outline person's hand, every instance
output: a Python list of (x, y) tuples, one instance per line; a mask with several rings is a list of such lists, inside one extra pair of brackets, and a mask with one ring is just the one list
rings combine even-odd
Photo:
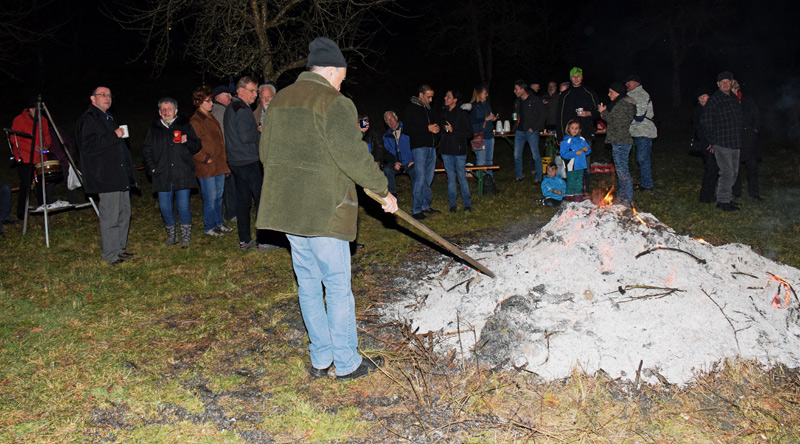
[(452, 132), (453, 128), (449, 121), (447, 122), (446, 123), (445, 128), (446, 132)]
[(387, 203), (381, 206), (383, 210), (388, 213), (395, 213), (398, 209), (397, 200), (395, 196), (390, 193), (382, 199)]
[(601, 105), (598, 106), (598, 110), (600, 113), (604, 112), (607, 108), (606, 106), (601, 104)]
[(428, 125), (428, 131), (434, 134), (438, 134), (440, 130), (439, 125), (434, 123), (435, 124)]
[(559, 190), (553, 190), (553, 192), (557, 194), (558, 195), (559, 195), (563, 194), (563, 192)]
[(188, 139), (187, 134), (186, 136), (185, 134), (181, 136), (181, 142), (179, 143), (186, 143)]
[(414, 162), (413, 161), (409, 163), (408, 166), (409, 168), (414, 165)]
[(488, 121), (496, 121), (498, 119), (497, 115), (493, 114), (489, 114), (486, 118), (485, 120)]
[(709, 152), (713, 154), (714, 152), (713, 146), (711, 145), (709, 145), (707, 149)]
[(395, 162), (394, 167), (395, 170), (398, 171), (400, 170), (401, 166), (402, 166), (400, 162)]
[(120, 127), (120, 128), (115, 129), (114, 131), (118, 138), (122, 138), (124, 135), (124, 129)]

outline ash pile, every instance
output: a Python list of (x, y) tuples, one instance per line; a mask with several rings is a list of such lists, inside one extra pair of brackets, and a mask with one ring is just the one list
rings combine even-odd
[(800, 281), (799, 269), (764, 258), (743, 244), (714, 245), (676, 233), (653, 216), (621, 206), (599, 206), (588, 201), (566, 204), (541, 231), (510, 244), (466, 247), (465, 252), (496, 273), (493, 280), (447, 258), (431, 266), (428, 276), (414, 285), (419, 289), (408, 297), (384, 307), (383, 317), (407, 323), (420, 334), (433, 332), (438, 341), (435, 350), (442, 353), (454, 351), (459, 358), (498, 368), (515, 368), (537, 374), (547, 380), (563, 378), (577, 370), (592, 374), (602, 371), (614, 378), (685, 384), (726, 358), (754, 359), (768, 366), (781, 363), (791, 367), (800, 367), (800, 302), (792, 286)]

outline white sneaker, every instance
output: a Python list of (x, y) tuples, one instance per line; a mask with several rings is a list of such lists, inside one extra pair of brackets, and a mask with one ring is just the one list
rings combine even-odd
[(218, 231), (222, 233), (229, 233), (234, 231), (232, 228), (228, 227), (223, 224), (215, 228)]
[(219, 237), (223, 235), (222, 234), (217, 228), (215, 228), (204, 232), (206, 233), (205, 234), (215, 237)]

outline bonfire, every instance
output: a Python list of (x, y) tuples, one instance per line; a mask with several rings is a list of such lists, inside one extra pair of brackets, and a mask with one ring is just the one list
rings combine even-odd
[(533, 373), (547, 380), (565, 377), (577, 370), (593, 374), (601, 371), (613, 378), (684, 384), (728, 358), (752, 359), (769, 366), (781, 363), (791, 367), (800, 367), (800, 302), (791, 284), (800, 281), (800, 270), (769, 260), (740, 244), (713, 246), (705, 241), (678, 234), (649, 214), (611, 203), (609, 195), (579, 203), (565, 203), (546, 226), (526, 238), (505, 245), (474, 245), (464, 250), (496, 274), (493, 280), (447, 258), (432, 266), (414, 294), (385, 308), (383, 316), (410, 324), (419, 333), (432, 332), (438, 338), (437, 351), (454, 351), (461, 360), (473, 360), (495, 369), (510, 368)]

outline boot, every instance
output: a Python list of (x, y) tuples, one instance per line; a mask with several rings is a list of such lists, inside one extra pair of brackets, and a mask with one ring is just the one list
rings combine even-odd
[(178, 240), (177, 239), (177, 229), (175, 225), (166, 225), (165, 228), (167, 234), (167, 238), (164, 244), (168, 246), (171, 245), (177, 244)]
[(181, 247), (185, 249), (189, 246), (191, 239), (191, 224), (180, 224), (182, 240)]

